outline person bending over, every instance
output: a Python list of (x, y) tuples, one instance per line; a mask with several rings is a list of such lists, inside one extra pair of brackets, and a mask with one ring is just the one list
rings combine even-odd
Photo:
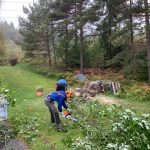
[[(62, 132), (66, 132), (68, 131), (64, 128), (63, 127), (60, 121), (59, 113), (61, 113), (62, 116), (65, 117), (64, 113), (62, 111), (62, 107), (63, 107), (69, 111), (70, 113), (70, 109), (67, 107), (66, 102), (67, 99), (66, 92), (65, 92), (67, 88), (67, 84), (66, 80), (62, 79), (61, 79), (57, 81), (56, 86), (56, 91), (49, 93), (45, 99), (45, 103), (48, 108), (51, 115), (51, 123), (54, 123), (57, 129), (57, 131)], [(55, 106), (55, 103), (57, 103), (58, 107)]]

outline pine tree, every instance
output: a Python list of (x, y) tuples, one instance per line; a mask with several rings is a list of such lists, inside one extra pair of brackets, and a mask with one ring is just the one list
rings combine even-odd
[(43, 0), (36, 3), (34, 3), (34, 5), (29, 7), (29, 10), (28, 8), (24, 8), (24, 13), (26, 13), (28, 17), (28, 19), (26, 20), (22, 18), (19, 19), (21, 28), (20, 29), (20, 33), (23, 35), (24, 39), (24, 44), (23, 46), (30, 56), (32, 56), (34, 51), (46, 51), (47, 53), (49, 66), (51, 66), (51, 59), (50, 40), (50, 29), (49, 10), (50, 10), (48, 1), (46, 0), (43, 1)]
[(150, 87), (150, 29), (149, 14), (149, 9), (148, 0), (144, 0), (145, 12), (145, 18), (146, 30), (146, 34), (147, 46), (147, 50), (148, 64), (148, 83)]
[(80, 72), (83, 73), (84, 63), (84, 50), (85, 52), (84, 43), (84, 27), (87, 28), (85, 27), (87, 23), (92, 23), (98, 20), (98, 18), (96, 14), (97, 7), (95, 6), (97, 5), (93, 0), (93, 2), (86, 0), (76, 0), (75, 3), (75, 9), (76, 7), (75, 11), (76, 15), (75, 16), (75, 21), (76, 19), (75, 24), (76, 25), (75, 28), (77, 30), (79, 30), (79, 34), (80, 56)]

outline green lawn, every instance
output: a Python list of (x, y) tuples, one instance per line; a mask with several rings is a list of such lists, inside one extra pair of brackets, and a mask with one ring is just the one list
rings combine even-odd
[(138, 114), (143, 114), (141, 113), (145, 114), (144, 113), (148, 114), (149, 113), (150, 115), (150, 101), (144, 102), (140, 102), (136, 101), (126, 100), (128, 104), (127, 105), (126, 107), (129, 107), (134, 109), (134, 111), (135, 109)]
[[(34, 150), (47, 150), (51, 148), (54, 149), (64, 150), (65, 145), (61, 142), (62, 140), (63, 139), (69, 135), (73, 135), (75, 138), (78, 132), (79, 131), (75, 131), (75, 129), (69, 129), (69, 132), (65, 133), (58, 133), (55, 129), (50, 123), (50, 118), (48, 110), (44, 103), (43, 98), (37, 98), (35, 95), (35, 90), (37, 86), (42, 86), (44, 87), (45, 95), (50, 91), (54, 90), (55, 88), (55, 80), (53, 80), (43, 77), (40, 75), (31, 72), (27, 70), (22, 70), (21, 66), (17, 66), (13, 67), (8, 66), (6, 67), (0, 67), (0, 80), (11, 89), (15, 91), (14, 95), (17, 99), (17, 101), (15, 107), (10, 107), (9, 112), (9, 117), (12, 123), (16, 123), (16, 118), (20, 119), (24, 119), (26, 116), (30, 121), (34, 116), (38, 117), (38, 121), (37, 121), (39, 125), (38, 130), (38, 134), (39, 134), (35, 141), (30, 144), (31, 149)], [(24, 138), (24, 134), (20, 134), (18, 135)]]
[[(18, 138), (26, 139), (24, 140), (29, 143), (30, 150), (67, 150), (71, 149), (65, 145), (66, 140), (69, 144), (69, 140), (84, 136), (82, 135), (82, 130), (78, 124), (67, 121), (69, 120), (62, 119), (65, 127), (68, 129), (68, 133), (60, 133), (56, 131), (54, 127), (50, 123), (50, 118), (48, 110), (45, 105), (43, 101), (43, 97), (39, 98), (35, 97), (35, 90), (37, 86), (44, 86), (45, 95), (50, 91), (54, 90), (56, 81), (53, 79), (49, 79), (45, 77), (32, 72), (26, 69), (22, 65), (18, 65), (14, 67), (6, 66), (0, 68), (0, 80), (11, 89), (15, 91), (14, 95), (17, 99), (15, 107), (9, 107), (9, 120), (17, 132), (21, 128), (25, 130), (21, 132), (23, 133), (18, 134)], [(95, 115), (94, 110), (91, 111), (92, 108), (87, 105), (80, 105), (79, 109), (75, 108), (73, 109), (75, 116), (79, 116), (80, 120), (84, 121), (84, 117), (87, 115), (86, 121), (90, 123), (92, 122), (100, 122), (106, 127), (107, 120), (103, 117), (104, 118), (94, 118)], [(134, 102), (128, 101), (127, 107), (132, 107), (136, 109), (140, 113), (149, 113), (149, 106), (150, 102)], [(84, 116), (82, 119), (82, 112), (84, 112)], [(98, 112), (98, 106), (96, 112)], [(32, 129), (32, 124), (33, 126), (33, 132)], [(90, 115), (90, 111), (92, 112)], [(20, 123), (22, 126), (20, 127)]]

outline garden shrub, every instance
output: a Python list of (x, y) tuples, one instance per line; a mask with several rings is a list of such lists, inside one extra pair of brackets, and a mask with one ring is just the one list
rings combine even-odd
[[(106, 150), (146, 150), (150, 149), (150, 115), (146, 114), (139, 116), (134, 112), (132, 110), (128, 109), (123, 110), (116, 106), (109, 107), (109, 108), (102, 106), (95, 102), (85, 103), (84, 108), (88, 108), (88, 110), (85, 109), (84, 112), (82, 110), (82, 120), (80, 117), (80, 121), (78, 124), (81, 129), (83, 136), (81, 136), (73, 140), (69, 140), (69, 142), (68, 147), (69, 146), (74, 150)], [(83, 113), (85, 113), (84, 116), (83, 118)]]
[(134, 80), (143, 81), (147, 81), (148, 79), (148, 66), (147, 53), (146, 49), (141, 49), (137, 51), (129, 50), (130, 49), (125, 49), (125, 50), (118, 53), (111, 59), (106, 60), (105, 66), (106, 68), (110, 68), (110, 67), (118, 71), (122, 70), (124, 74), (125, 78)]
[(124, 64), (123, 73), (124, 71), (124, 76), (129, 79), (137, 80), (142, 81), (147, 81), (148, 79), (148, 66), (147, 53), (146, 49), (142, 49), (144, 50), (136, 51), (137, 52), (133, 51), (128, 52), (127, 56), (125, 57)]
[(135, 59), (137, 60), (133, 60), (130, 65), (126, 66), (124, 69), (124, 76), (129, 79), (134, 79), (140, 81), (147, 81), (148, 79), (148, 70), (147, 61), (145, 60)]
[(117, 70), (121, 70), (122, 69), (124, 64), (123, 65), (123, 61), (126, 55), (126, 54), (124, 51), (119, 53), (110, 60), (106, 61), (106, 66), (111, 66), (111, 67), (116, 69)]
[(133, 149), (142, 150), (146, 150), (150, 149), (150, 124), (148, 121), (148, 120), (150, 116), (145, 114), (143, 116), (139, 117), (132, 111), (128, 109), (127, 109), (122, 112), (121, 112), (117, 121), (112, 124), (112, 143), (106, 146), (110, 148), (110, 149), (114, 148), (115, 149), (121, 149), (121, 146), (123, 150), (123, 148), (130, 149), (135, 150)]
[(0, 83), (0, 94), (1, 94), (6, 98), (10, 105), (14, 106), (16, 102), (16, 100), (13, 96), (14, 91), (12, 91), (6, 87), (2, 85), (1, 81)]
[(31, 116), (27, 116), (23, 113), (19, 114), (16, 114), (15, 117), (11, 118), (11, 121), (13, 125), (14, 130), (18, 135), (18, 133), (23, 135), (25, 139), (29, 144), (36, 140), (36, 139), (39, 135), (39, 128), (40, 124), (39, 123), (41, 122), (40, 118), (36, 116), (32, 117)]
[(11, 66), (15, 66), (18, 62), (17, 58), (13, 58), (15, 59), (10, 59), (9, 62), (11, 65)]
[[(5, 145), (5, 141), (6, 142), (15, 136), (15, 132), (14, 131), (11, 127), (11, 126), (7, 124), (7, 123), (0, 120), (0, 148), (4, 146)], [(2, 95), (2, 98), (5, 97), (11, 106), (14, 106), (16, 102), (16, 100), (17, 99), (13, 98), (12, 94), (13, 92), (6, 87), (2, 85), (1, 81), (0, 84), (0, 98), (1, 98)], [(1, 103), (1, 99), (0, 99), (0, 103)]]
[(0, 58), (0, 65), (3, 65), (1, 66), (6, 65), (9, 63), (7, 58)]

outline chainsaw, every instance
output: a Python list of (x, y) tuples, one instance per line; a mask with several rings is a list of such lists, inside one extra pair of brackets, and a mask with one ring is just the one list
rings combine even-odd
[(66, 118), (75, 122), (77, 122), (77, 119), (72, 117), (70, 112), (66, 111), (64, 112), (65, 118)]

